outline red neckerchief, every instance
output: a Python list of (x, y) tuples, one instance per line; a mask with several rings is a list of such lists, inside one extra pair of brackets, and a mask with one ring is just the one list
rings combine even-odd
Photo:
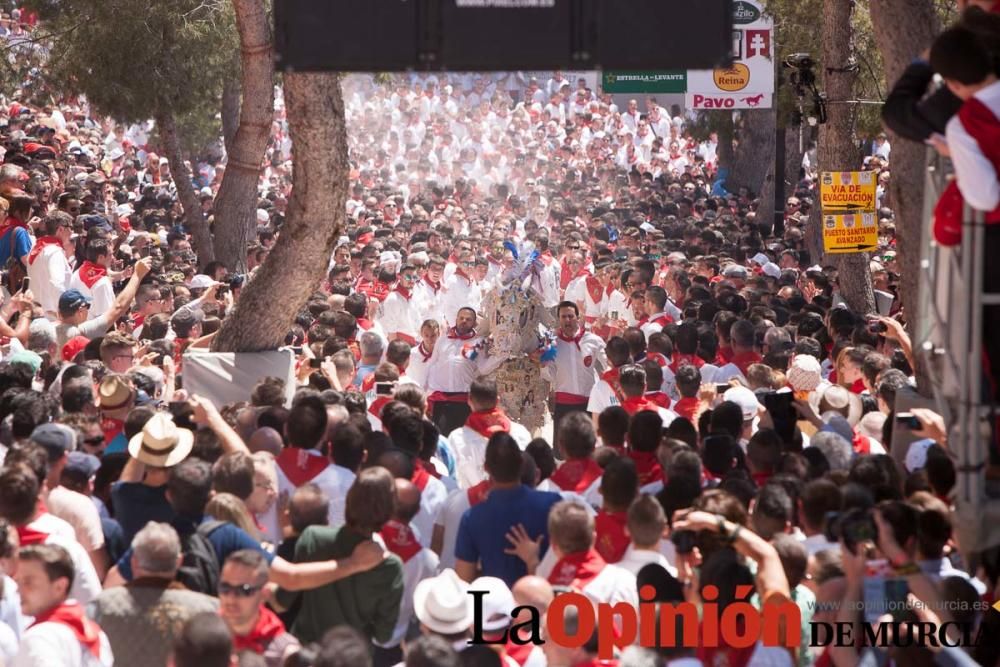
[(272, 641), (286, 631), (284, 624), (278, 616), (262, 603), (259, 608), (259, 614), (257, 622), (247, 635), (233, 635), (233, 652), (248, 650), (259, 655), (264, 653)]
[(96, 658), (100, 659), (101, 649), (100, 635), (101, 629), (97, 624), (86, 617), (82, 606), (75, 602), (64, 602), (35, 617), (31, 627), (47, 622), (61, 623), (70, 629), (83, 647)]
[(569, 491), (581, 493), (587, 490), (603, 473), (603, 469), (590, 457), (583, 459), (571, 459), (564, 462), (549, 478), (551, 482), (564, 491)]
[(551, 266), (554, 261), (554, 258), (549, 250), (544, 251), (546, 252), (541, 253), (540, 258), (546, 266)]
[(415, 537), (411, 528), (407, 525), (392, 519), (384, 524), (380, 534), (388, 550), (398, 556), (405, 563), (421, 551), (422, 547)]
[(638, 320), (636, 325), (639, 329), (640, 328), (645, 325), (648, 321), (648, 315), (647, 315)]
[(648, 322), (649, 323), (658, 324), (662, 328), (673, 322), (673, 318), (665, 313), (659, 313)]
[(358, 327), (365, 331), (369, 331), (373, 326), (373, 322), (365, 317), (357, 317), (356, 320)]
[(588, 275), (585, 281), (587, 293), (594, 304), (599, 304), (603, 297), (604, 289), (597, 278)]
[(635, 397), (627, 397), (621, 402), (621, 406), (627, 411), (629, 415), (634, 415), (639, 412), (647, 410), (657, 412), (659, 406), (655, 403), (649, 400), (644, 396), (640, 395)]
[(465, 273), (461, 266), (456, 267), (455, 274), (457, 276), (463, 278), (471, 285), (473, 281), (469, 275)]
[(423, 278), (423, 282), (430, 286), (436, 296), (436, 294), (441, 288), (440, 282), (434, 283), (429, 280), (425, 275)]
[(717, 350), (717, 359), (721, 359), (723, 363), (717, 363), (717, 365), (724, 365), (732, 360), (734, 353), (731, 346), (722, 345), (720, 344)]
[(662, 469), (658, 460), (654, 452), (643, 452), (632, 449), (626, 455), (633, 460), (636, 465), (636, 470), (638, 474), (640, 487), (654, 482), (662, 481), (663, 477)]
[(51, 236), (44, 236), (37, 239), (28, 256), (28, 264), (31, 265), (44, 248), (50, 246), (57, 246), (62, 247), (62, 242), (57, 237)]
[(355, 291), (361, 293), (367, 294), (374, 284), (374, 279), (370, 280), (364, 279), (363, 277), (359, 276), (355, 284)]
[(512, 637), (509, 638), (503, 649), (506, 656), (512, 660), (518, 665), (522, 667), (525, 665), (530, 657), (535, 645), (529, 641), (523, 644), (513, 642)]
[(394, 291), (399, 294), (408, 301), (411, 299), (412, 293), (406, 288), (402, 284), (398, 284)]
[(467, 498), (471, 507), (477, 505), (485, 500), (491, 488), (491, 482), (487, 479), (471, 487), (467, 491)]
[(393, 400), (392, 396), (382, 395), (376, 398), (371, 404), (368, 409), (369, 413), (381, 420), (381, 412), (385, 405)]
[(388, 283), (376, 279), (368, 290), (366, 295), (379, 301), (380, 302), (384, 300), (391, 290), (392, 286)]
[(124, 422), (125, 421), (109, 417), (104, 417), (101, 422), (102, 430), (105, 438), (105, 442), (109, 443), (124, 431)]
[(763, 487), (774, 474), (770, 472), (761, 472), (759, 473), (753, 473), (751, 476), (758, 488)]
[(16, 228), (20, 228), (29, 231), (26, 222), (23, 221), (15, 216), (7, 216), (0, 228), (0, 239), (7, 235), (7, 233)]
[(562, 264), (562, 270), (560, 284), (561, 289), (565, 289), (569, 283), (578, 278), (591, 275), (590, 271), (583, 267), (577, 270), (576, 274), (570, 275), (568, 266), (564, 261)]
[(852, 443), (853, 448), (855, 452), (860, 455), (866, 455), (870, 454), (871, 448), (871, 439), (866, 436), (861, 434), (855, 430), (854, 437)]
[(549, 577), (549, 582), (554, 586), (567, 586), (581, 590), (601, 573), (607, 564), (597, 551), (592, 548), (587, 551), (566, 555), (555, 564)]
[(580, 342), (585, 334), (585, 330), (581, 326), (578, 330), (577, 334), (573, 337), (568, 337), (563, 334), (561, 328), (559, 331), (558, 338), (562, 341), (575, 344), (578, 350), (580, 349)]
[(660, 353), (656, 352), (647, 352), (646, 359), (655, 361), (661, 368), (668, 367), (670, 366), (670, 360), (664, 355)]
[(433, 354), (433, 349), (429, 352), (425, 352), (424, 343), (422, 340), (421, 342), (417, 347), (418, 351), (422, 358), (422, 361), (425, 363), (429, 361)]
[(448, 330), (447, 337), (454, 340), (468, 340), (472, 338), (476, 335), (474, 330), (470, 330), (470, 332), (463, 335), (459, 334), (456, 327), (453, 327)]
[(299, 487), (309, 482), (325, 470), (330, 462), (323, 456), (309, 454), (307, 450), (296, 447), (285, 447), (275, 459), (278, 466), (293, 485)]
[(96, 264), (86, 260), (81, 265), (79, 269), (79, 276), (81, 281), (86, 285), (88, 289), (92, 289), (95, 283), (107, 274), (107, 268), (103, 266)]
[(488, 262), (493, 265), (499, 267), (503, 266), (502, 265), (502, 261), (500, 260), (495, 259), (490, 255), (488, 255), (487, 258)]
[(620, 368), (616, 367), (602, 374), (601, 379), (605, 381), (610, 387), (616, 399), (621, 403), (624, 401), (624, 396), (621, 389), (620, 382)]
[(858, 378), (849, 388), (849, 391), (857, 395), (861, 395), (866, 389), (864, 385), (864, 381), (862, 378)]
[(692, 365), (700, 369), (705, 363), (703, 359), (696, 354), (683, 354), (675, 352), (672, 360), (669, 366), (672, 371), (676, 374), (681, 365)]
[(698, 397), (683, 397), (674, 405), (673, 409), (677, 414), (687, 419), (694, 424), (695, 422), (695, 416), (699, 403)]
[(762, 358), (759, 354), (753, 351), (734, 354), (731, 363), (737, 366), (743, 375), (746, 376), (750, 365), (761, 362)]
[(362, 356), (360, 346), (358, 342), (355, 338), (351, 338), (346, 341), (347, 346), (352, 352), (355, 358), (355, 362), (360, 362)]
[(17, 530), (19, 537), (19, 542), (21, 546), (25, 546), (45, 543), (49, 536), (49, 533), (41, 531), (26, 524), (22, 526), (18, 526)]
[(645, 397), (657, 405), (665, 409), (669, 409), (671, 402), (670, 398), (665, 392), (659, 391), (654, 391), (650, 392), (646, 392)]
[(465, 425), (488, 440), (494, 433), (501, 432), (510, 433), (511, 422), (499, 406), (489, 410), (477, 411), (471, 413), (467, 419)]
[(426, 487), (431, 476), (427, 469), (422, 465), (419, 459), (414, 462), (414, 471), (410, 481), (417, 486), (422, 492)]
[(630, 543), (630, 539), (626, 532), (627, 512), (607, 512), (602, 509), (595, 518), (595, 531), (596, 535), (595, 548), (602, 558), (609, 563), (615, 563), (621, 560)]

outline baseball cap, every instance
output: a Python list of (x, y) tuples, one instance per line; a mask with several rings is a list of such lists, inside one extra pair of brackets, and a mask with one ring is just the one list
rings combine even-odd
[(749, 421), (756, 417), (761, 406), (756, 397), (753, 391), (745, 387), (734, 387), (727, 390), (723, 395), (723, 400), (735, 403), (740, 407), (744, 421)]
[(722, 274), (725, 278), (746, 279), (748, 274), (746, 268), (740, 265), (734, 264), (725, 268)]
[(62, 359), (67, 362), (70, 362), (89, 344), (90, 340), (84, 336), (79, 335), (73, 337), (64, 344), (61, 351)]
[(188, 284), (188, 287), (194, 289), (206, 289), (210, 287), (214, 284), (214, 280), (210, 276), (203, 274), (197, 274), (192, 277)]
[(66, 464), (63, 469), (63, 474), (68, 475), (77, 482), (84, 483), (95, 476), (101, 465), (100, 460), (95, 456), (82, 451), (71, 451), (68, 456)]
[(192, 326), (204, 320), (204, 312), (200, 309), (186, 306), (177, 310), (171, 318), (171, 324), (183, 326)]
[(82, 307), (91, 305), (91, 299), (76, 289), (69, 289), (60, 296), (58, 304), (59, 311), (62, 313), (73, 314)]
[(46, 451), (51, 462), (57, 460), (67, 453), (75, 450), (77, 438), (75, 432), (67, 426), (57, 423), (46, 423), (38, 426), (31, 432), (30, 441), (42, 446)]

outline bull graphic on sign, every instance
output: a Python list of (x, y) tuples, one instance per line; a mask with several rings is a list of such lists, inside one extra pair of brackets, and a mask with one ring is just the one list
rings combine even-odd
[(761, 102), (765, 94), (760, 94), (750, 97), (746, 97), (742, 98), (742, 101), (746, 102), (747, 106), (751, 108), (757, 107)]

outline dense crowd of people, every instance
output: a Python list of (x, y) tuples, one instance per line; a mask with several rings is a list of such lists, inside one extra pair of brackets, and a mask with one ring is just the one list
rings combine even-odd
[[(291, 188), (292, 149), (279, 93), (245, 274), (217, 262), (198, 264), (167, 160), (156, 153), (151, 124), (125, 126), (101, 117), (81, 98), (39, 106), (9, 97), (0, 112), (3, 293), (0, 327), (0, 666), (177, 665), (451, 666), (716, 665), (996, 664), (1000, 559), (988, 553), (964, 562), (952, 526), (956, 466), (943, 417), (927, 409), (896, 413), (896, 398), (915, 392), (909, 304), (900, 304), (887, 137), (875, 138), (862, 164), (879, 183), (879, 248), (869, 263), (874, 286), (891, 304), (882, 316), (851, 311), (840, 295), (836, 268), (810, 262), (805, 226), (817, 199), (815, 157), (807, 155), (779, 225), (752, 192), (728, 192), (718, 178), (718, 138), (694, 139), (689, 116), (650, 97), (624, 105), (562, 72), (345, 77), (351, 172), (345, 225), (321, 289), (309, 297), (284, 341), (295, 354), (294, 380), (264, 376), (235, 403), (188, 391), (184, 383), (281, 233)], [(795, 603), (801, 614), (800, 646), (660, 641), (653, 648), (625, 639), (612, 659), (598, 656), (598, 633), (575, 647), (554, 641), (546, 628), (587, 634), (586, 613), (552, 603), (571, 591), (595, 604), (694, 603), (699, 609)], [(958, 197), (988, 210), (996, 205), (995, 145), (973, 141), (996, 131), (981, 110), (997, 109), (995, 44), (961, 26), (943, 34), (929, 61), (960, 100), (974, 99), (933, 143), (956, 156)], [(530, 430), (518, 420), (485, 362), (491, 341), (488, 303), (510, 286), (510, 270), (525, 254), (547, 322), (528, 368), (546, 383), (544, 426)], [(816, 641), (815, 625), (877, 623), (888, 619), (933, 625), (976, 640), (931, 646), (912, 640), (918, 626), (898, 625), (890, 648)], [(225, 162), (205, 156), (190, 171), (209, 222)], [(19, 13), (0, 22), (0, 39), (24, 35), (30, 21)], [(705, 630), (706, 618), (677, 616), (676, 637)], [(547, 622), (531, 642), (530, 609)], [(942, 207), (936, 232), (943, 243), (950, 228)]]

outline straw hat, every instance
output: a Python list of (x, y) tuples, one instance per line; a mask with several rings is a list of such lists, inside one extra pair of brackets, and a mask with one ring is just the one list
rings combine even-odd
[(108, 375), (101, 381), (98, 391), (100, 408), (107, 411), (119, 409), (127, 407), (134, 397), (134, 393), (130, 384), (121, 375)]
[(142, 432), (133, 437), (129, 442), (128, 450), (130, 455), (145, 464), (158, 467), (171, 467), (181, 462), (190, 454), (193, 444), (193, 433), (189, 430), (177, 427), (169, 413), (158, 412), (145, 425)]

